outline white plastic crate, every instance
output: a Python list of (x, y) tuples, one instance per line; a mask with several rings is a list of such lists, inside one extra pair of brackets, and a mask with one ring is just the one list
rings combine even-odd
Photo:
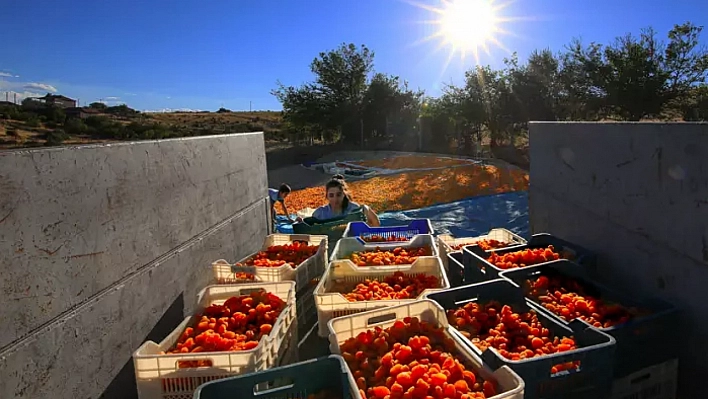
[(453, 249), (453, 246), (460, 245), (472, 245), (482, 240), (494, 240), (511, 243), (514, 245), (520, 245), (525, 244), (528, 242), (520, 236), (506, 229), (500, 228), (496, 228), (489, 231), (487, 234), (475, 237), (469, 237), (455, 238), (450, 235), (441, 235), (437, 236), (439, 251), (445, 270), (449, 270), (448, 265), (448, 253), (459, 251), (461, 251)]
[[(447, 318), (444, 310), (432, 301), (425, 299), (409, 303), (332, 319), (328, 324), (329, 341), (331, 353), (341, 355), (339, 346), (347, 340), (375, 327), (387, 328), (393, 325), (396, 320), (402, 320), (407, 317), (417, 317), (421, 320), (443, 328), (448, 336), (453, 339), (457, 350), (454, 354), (469, 367), (485, 379), (496, 383), (497, 389), (500, 393), (488, 399), (523, 399), (525, 385), (522, 379), (506, 365), (493, 372), (455, 336), (449, 333)], [(350, 370), (349, 374), (350, 382), (356, 386), (353, 375)]]
[(676, 399), (676, 394), (678, 371), (678, 359), (675, 359), (651, 366), (628, 375), (613, 382), (612, 393), (612, 399)]
[[(328, 241), (327, 236), (321, 235), (287, 234), (275, 234), (266, 236), (261, 252), (274, 245), (284, 245), (297, 241), (305, 241), (310, 245), (320, 246), (316, 253), (295, 268), (287, 265), (276, 267), (237, 266), (222, 259), (212, 263), (214, 277), (217, 284), (229, 284), (247, 282), (243, 280), (238, 280), (235, 276), (237, 272), (245, 272), (254, 274), (257, 281), (266, 282), (295, 281), (298, 290), (306, 286), (313, 280), (318, 280), (324, 272), (327, 262)], [(243, 263), (257, 253), (253, 253), (236, 263)]]
[[(330, 262), (347, 260), (346, 261), (350, 262), (349, 257), (352, 253), (357, 252), (369, 251), (378, 249), (385, 250), (393, 250), (398, 247), (404, 248), (427, 247), (431, 249), (432, 256), (437, 257), (438, 253), (437, 244), (435, 238), (431, 235), (415, 235), (409, 242), (365, 243), (358, 237), (341, 238), (335, 246), (330, 258)], [(377, 267), (396, 267), (401, 265), (393, 265), (391, 266), (374, 266)]]
[[(133, 357), (139, 399), (190, 399), (195, 389), (203, 383), (244, 373), (263, 370), (277, 364), (278, 359), (289, 346), (291, 341), (296, 345), (296, 326), (295, 282), (279, 282), (277, 283), (257, 283), (233, 285), (215, 285), (207, 287), (199, 293), (196, 313), (201, 314), (205, 308), (213, 304), (223, 304), (229, 297), (244, 295), (259, 289), (263, 289), (276, 295), (286, 302), (286, 306), (281, 313), (270, 334), (261, 340), (256, 348), (250, 350), (227, 352), (207, 352), (179, 354), (160, 354), (173, 348), (186, 328), (193, 325), (197, 316), (188, 317), (166, 338), (160, 344), (148, 340), (136, 350)], [(194, 362), (196, 361), (211, 361), (211, 367), (180, 368), (180, 362)]]
[[(222, 258), (212, 263), (212, 267), (216, 284), (240, 284), (257, 282), (261, 282), (261, 278), (253, 272), (247, 272), (240, 270), (232, 264)], [(239, 278), (237, 274), (239, 272), (249, 273), (254, 276), (253, 280)]]
[(440, 287), (436, 289), (426, 289), (417, 298), (421, 298), (428, 293), (449, 288), (450, 285), (439, 258), (433, 257), (420, 257), (412, 265), (396, 268), (381, 268), (375, 269), (355, 266), (351, 261), (336, 261), (331, 263), (314, 292), (318, 323), (318, 334), (322, 337), (327, 337), (328, 333), (327, 326), (328, 321), (334, 318), (363, 311), (412, 302), (417, 299), (393, 300), (378, 300), (350, 302), (339, 292), (334, 291), (335, 285), (343, 283), (356, 284), (368, 279), (382, 279), (399, 271), (407, 275), (423, 274), (435, 276), (439, 279)]

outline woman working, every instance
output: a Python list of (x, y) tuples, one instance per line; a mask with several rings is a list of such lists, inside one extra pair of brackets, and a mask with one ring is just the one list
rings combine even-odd
[(361, 207), (367, 220), (367, 224), (372, 227), (376, 227), (380, 226), (380, 222), (378, 216), (372, 209), (365, 205), (363, 206), (351, 201), (347, 185), (342, 175), (338, 174), (333, 176), (331, 180), (325, 185), (327, 204), (316, 209), (311, 217), (321, 220), (325, 220), (330, 219), (348, 214), (360, 208)]

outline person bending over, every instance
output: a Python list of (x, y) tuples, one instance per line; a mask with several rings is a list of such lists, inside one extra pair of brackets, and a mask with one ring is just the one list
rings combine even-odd
[(270, 200), (271, 208), (272, 221), (275, 222), (276, 216), (275, 206), (276, 202), (280, 202), (284, 210), (286, 216), (288, 220), (292, 223), (294, 222), (289, 213), (284, 201), (285, 199), (292, 191), (290, 186), (284, 183), (283, 183), (278, 190), (269, 187), (269, 196)]
[(329, 204), (317, 208), (311, 216), (317, 219), (326, 220), (345, 215), (361, 207), (367, 220), (367, 224), (372, 227), (376, 227), (380, 226), (380, 221), (377, 215), (372, 209), (365, 205), (360, 205), (352, 201), (348, 189), (347, 185), (342, 175), (338, 174), (333, 176), (331, 180), (325, 185), (326, 193), (326, 198)]

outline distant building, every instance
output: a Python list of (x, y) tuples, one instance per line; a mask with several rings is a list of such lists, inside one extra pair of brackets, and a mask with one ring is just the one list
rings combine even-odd
[(99, 115), (100, 111), (92, 108), (86, 107), (72, 107), (70, 108), (65, 108), (64, 111), (67, 118), (72, 118), (85, 119), (91, 116)]
[(48, 105), (51, 105), (62, 108), (75, 108), (77, 105), (77, 101), (62, 95), (56, 95), (48, 94), (43, 97), (36, 97), (30, 98), (34, 101), (38, 101)]

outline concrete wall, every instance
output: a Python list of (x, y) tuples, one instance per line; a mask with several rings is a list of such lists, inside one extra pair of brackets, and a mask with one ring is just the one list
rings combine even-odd
[[(0, 269), (3, 277), (0, 288), (0, 398), (98, 398), (172, 304), (183, 301), (186, 314), (190, 312), (198, 291), (209, 282), (209, 262), (221, 258), (236, 259), (258, 249), (267, 230), (266, 165), (262, 132), (172, 140), (0, 152)], [(176, 314), (159, 335), (151, 337), (159, 340), (180, 321), (182, 314)], [(135, 393), (123, 386), (124, 394), (115, 397), (132, 397)]]
[(530, 124), (530, 220), (532, 233), (549, 232), (578, 243), (598, 252), (600, 257), (597, 273), (610, 283), (638, 295), (652, 294), (669, 300), (684, 309), (683, 324), (677, 328), (675, 337), (681, 348), (679, 383), (682, 397), (705, 397), (705, 379), (708, 375), (705, 356), (708, 352), (708, 168), (708, 124), (662, 123), (539, 123)]

